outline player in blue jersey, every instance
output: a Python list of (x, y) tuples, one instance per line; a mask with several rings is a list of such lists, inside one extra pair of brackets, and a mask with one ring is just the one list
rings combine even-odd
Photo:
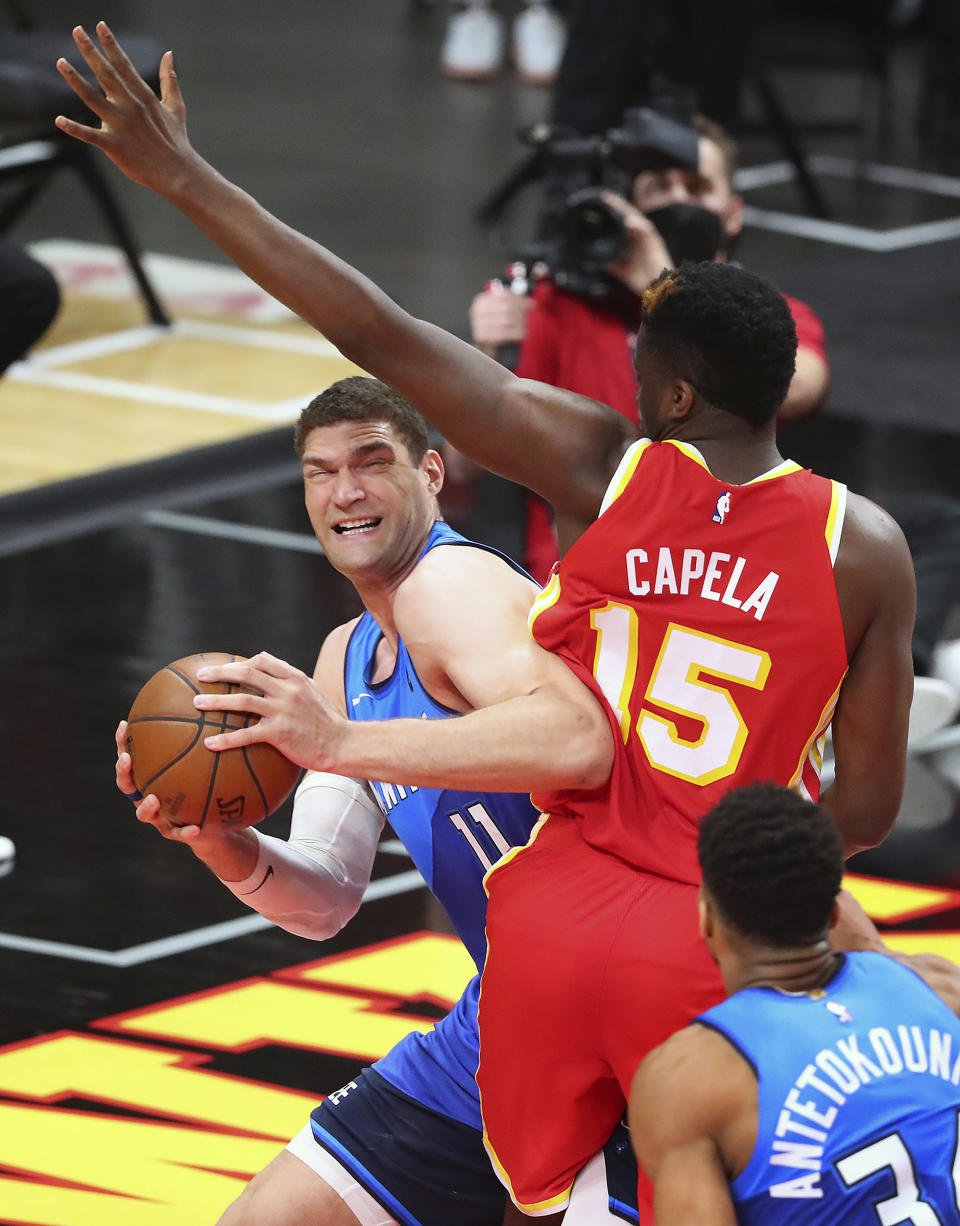
[[(334, 706), (353, 720), (444, 719), (535, 686), (544, 693), (547, 734), (563, 745), (596, 703), (560, 661), (537, 648), (527, 630), (527, 612), (538, 589), (524, 572), (495, 551), (462, 538), (440, 519), (437, 498), (444, 474), (421, 417), (403, 399), (377, 380), (354, 376), (332, 385), (302, 412), (296, 432), (309, 518), (330, 563), (353, 582), (366, 611), (333, 631), (321, 647), (314, 678)], [(506, 1195), (482, 1147), (479, 1098), (475, 1078), (478, 1059), (477, 1010), (478, 977), (473, 978), (455, 1008), (428, 1034), (413, 1033), (316, 1108), (307, 1126), (224, 1214), (223, 1224), (369, 1226), (398, 1222), (406, 1226), (500, 1226)], [(310, 771), (297, 789), (289, 841), (220, 826), (174, 827), (161, 816), (155, 796), (138, 803), (138, 817), (188, 845), (241, 900), (290, 931), (321, 940), (337, 932), (359, 908), (387, 817), (480, 969), (485, 956), (483, 875), (506, 851), (525, 842), (538, 816), (526, 794), (467, 791), (362, 782)], [(621, 1219), (636, 1196), (635, 1166), (623, 1162), (625, 1132), (608, 1145), (608, 1163), (596, 1159), (568, 1218), (572, 1226), (607, 1221), (611, 1199)], [(134, 789), (122, 723), (118, 731), (117, 783), (126, 794)], [(621, 1191), (603, 1178), (607, 1165), (619, 1176)]]
[[(933, 955), (896, 955), (867, 931), (864, 952), (837, 954), (828, 939), (843, 871), (842, 844), (828, 813), (790, 791), (765, 783), (731, 792), (703, 818), (698, 838), (702, 870), (701, 929), (731, 995), (649, 1054), (638, 1068), (630, 1098), (631, 1131), (638, 1157), (653, 1181), (656, 1226), (868, 1226), (875, 1223), (960, 1224), (960, 968)], [(846, 931), (844, 945), (859, 941), (856, 933)]]

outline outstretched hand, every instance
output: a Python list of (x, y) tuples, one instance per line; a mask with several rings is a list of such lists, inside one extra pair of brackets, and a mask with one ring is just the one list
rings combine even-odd
[(99, 129), (60, 115), (55, 119), (56, 126), (66, 134), (103, 151), (129, 178), (166, 196), (175, 189), (178, 176), (196, 156), (187, 137), (185, 108), (174, 68), (172, 51), (164, 52), (159, 68), (160, 98), (146, 85), (104, 21), (96, 24), (99, 48), (81, 26), (74, 27), (73, 38), (80, 53), (96, 78), (97, 85), (90, 84), (65, 58), (58, 59), (57, 70), (81, 101), (102, 121)]
[(263, 652), (247, 660), (197, 669), (197, 677), (204, 682), (226, 682), (250, 687), (259, 693), (198, 694), (193, 703), (200, 710), (237, 711), (259, 715), (259, 721), (249, 726), (204, 738), (207, 748), (218, 751), (259, 742), (270, 743), (298, 765), (311, 769), (337, 769), (336, 751), (348, 722), (331, 705), (313, 679), (284, 661)]

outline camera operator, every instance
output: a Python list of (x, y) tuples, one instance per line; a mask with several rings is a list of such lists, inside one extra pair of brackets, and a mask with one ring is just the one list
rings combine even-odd
[[(632, 200), (604, 191), (603, 201), (622, 216), (626, 231), (626, 257), (606, 266), (614, 276), (614, 292), (599, 295), (562, 289), (550, 275), (537, 281), (528, 297), (496, 284), (476, 296), (470, 307), (471, 338), (478, 347), (502, 360), (511, 347), (515, 373), (601, 400), (636, 422), (636, 383), (633, 360), (640, 291), (662, 270), (686, 259), (724, 261), (741, 229), (743, 204), (732, 188), (736, 147), (723, 128), (700, 115), (689, 121), (696, 134), (696, 164), (642, 170), (632, 179)], [(822, 323), (810, 307), (786, 295), (798, 333), (796, 372), (780, 412), (780, 420), (799, 418), (817, 410), (827, 395), (829, 376)], [(554, 530), (550, 509), (530, 495), (527, 511), (525, 565), (542, 582), (556, 557), (571, 542), (559, 520)]]

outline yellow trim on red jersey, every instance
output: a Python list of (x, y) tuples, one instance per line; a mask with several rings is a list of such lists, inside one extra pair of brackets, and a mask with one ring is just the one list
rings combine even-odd
[(643, 452), (651, 445), (651, 439), (640, 439), (631, 445), (625, 452), (608, 486), (601, 504), (599, 515), (603, 514), (614, 501), (620, 497), (635, 471)]
[[(791, 460), (784, 460), (774, 468), (741, 484), (748, 485), (771, 480), (802, 470), (802, 466)], [(717, 480), (721, 480), (710, 469), (701, 452), (692, 444), (676, 439), (663, 440), (672, 445), (707, 471)]]
[(561, 587), (559, 573), (554, 572), (550, 577), (547, 583), (534, 599), (528, 615), (528, 627), (532, 633), (535, 620), (543, 612), (557, 602), (561, 594)]
[(512, 847), (486, 871), (482, 879), (482, 884), (486, 893), (489, 894), (487, 884), (492, 874), (514, 859), (519, 852), (532, 845), (545, 822), (550, 815), (541, 811), (541, 815), (532, 828), (526, 844)]
[(791, 460), (784, 460), (781, 464), (763, 474), (751, 479), (743, 484), (749, 485), (771, 480), (802, 470), (801, 465)]
[(820, 759), (820, 766), (812, 756), (819, 740), (825, 737), (826, 731), (832, 718), (835, 707), (847, 670), (845, 669), (838, 685), (822, 711), (815, 730), (808, 740), (802, 753), (798, 764), (788, 784), (788, 788), (797, 788), (802, 786), (801, 775), (806, 762), (811, 759), (819, 779), (822, 763), (822, 747), (817, 751)]
[(845, 485), (835, 480), (831, 480), (832, 491), (830, 508), (828, 514), (825, 527), (825, 537), (831, 560), (831, 564), (835, 564), (841, 538), (845, 514), (847, 489)]
[(675, 439), (663, 440), (678, 449), (683, 454), (698, 464), (707, 471), (711, 471), (700, 451), (694, 445)]
[(529, 1204), (521, 1202), (517, 1199), (507, 1173), (498, 1158), (489, 1140), (485, 1127), (482, 1136), (484, 1147), (502, 1182), (507, 1189), (512, 1200), (523, 1212), (530, 1216), (545, 1216), (567, 1206), (573, 1186), (572, 1182), (564, 1191), (546, 1200)]

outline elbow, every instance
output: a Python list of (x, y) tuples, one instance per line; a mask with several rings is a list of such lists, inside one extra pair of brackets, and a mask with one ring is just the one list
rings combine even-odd
[(564, 785), (582, 790), (595, 790), (604, 786), (610, 778), (614, 761), (614, 746), (612, 729), (598, 707), (596, 715), (587, 720), (582, 720), (580, 728), (572, 740), (574, 748), (568, 758), (571, 775), (575, 775), (571, 782)]
[(848, 858), (860, 852), (869, 850), (882, 844), (894, 827), (899, 810), (899, 800), (895, 803), (885, 799), (867, 808), (844, 812), (842, 808), (834, 810), (835, 821), (844, 843), (844, 855)]
[(337, 935), (355, 915), (359, 909), (362, 899), (362, 895), (355, 900), (351, 899), (324, 911), (315, 908), (264, 916), (291, 934), (315, 941), (325, 941)]
[(875, 821), (865, 822), (860, 825), (848, 825), (840, 829), (844, 844), (844, 856), (846, 860), (859, 853), (870, 850), (882, 844), (892, 830), (895, 822), (895, 816), (889, 820), (881, 823)]
[(282, 924), (286, 929), (307, 939), (318, 941), (325, 941), (337, 935), (345, 926), (346, 920), (342, 920), (335, 914), (327, 915), (312, 915), (304, 918), (302, 923), (293, 926), (289, 923)]

